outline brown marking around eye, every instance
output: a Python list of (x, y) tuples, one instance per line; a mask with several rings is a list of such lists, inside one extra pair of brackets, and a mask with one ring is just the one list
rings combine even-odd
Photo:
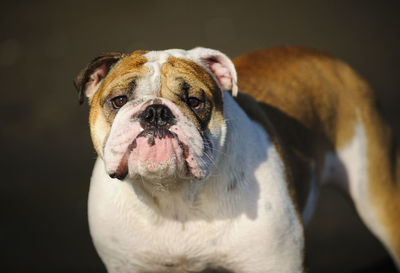
[(174, 75), (178, 76), (181, 75), (184, 80), (191, 86), (195, 88), (202, 89), (200, 83), (205, 86), (204, 90), (207, 96), (214, 101), (217, 108), (222, 107), (222, 94), (220, 89), (212, 77), (204, 68), (192, 61), (186, 59), (173, 57), (169, 57), (166, 62), (161, 69), (163, 76), (167, 76)]
[[(104, 141), (104, 136), (108, 134), (115, 115), (110, 115), (104, 102), (104, 99), (111, 95), (114, 86), (125, 86), (127, 90), (132, 87), (131, 85), (133, 79), (146, 74), (148, 70), (144, 65), (147, 61), (147, 57), (143, 56), (147, 51), (134, 51), (134, 52), (124, 57), (114, 66), (106, 77), (96, 93), (93, 97), (89, 117), (89, 121), (92, 132), (92, 138), (95, 148), (99, 155), (102, 155), (102, 150), (101, 148)], [(132, 76), (128, 75), (132, 74)]]
[[(223, 108), (222, 95), (221, 91), (211, 75), (201, 66), (189, 60), (183, 59), (181, 58), (169, 57), (165, 63), (161, 66), (161, 97), (171, 100), (180, 107), (181, 111), (197, 126), (199, 130), (203, 131), (207, 128), (213, 113), (217, 115), (222, 119), (223, 114), (222, 113)], [(188, 99), (191, 97), (199, 99), (203, 105), (198, 109), (191, 108)]]

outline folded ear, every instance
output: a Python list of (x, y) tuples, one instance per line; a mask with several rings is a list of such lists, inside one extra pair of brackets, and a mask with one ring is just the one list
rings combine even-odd
[(189, 56), (197, 63), (201, 65), (207, 69), (211, 73), (218, 84), (222, 91), (226, 91), (231, 90), (233, 96), (236, 96), (238, 91), (237, 80), (237, 74), (234, 66), (232, 62), (226, 55), (221, 52), (217, 50), (207, 48), (197, 47), (189, 51)]
[(92, 60), (78, 75), (74, 80), (74, 84), (78, 92), (79, 98), (79, 103), (82, 104), (84, 100), (84, 95), (90, 99), (95, 93), (98, 89), (102, 80), (108, 73), (113, 65), (123, 57), (123, 53), (115, 52), (109, 53), (104, 53)]

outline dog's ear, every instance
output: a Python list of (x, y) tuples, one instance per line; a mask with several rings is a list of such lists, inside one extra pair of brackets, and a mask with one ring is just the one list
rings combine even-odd
[(91, 61), (78, 75), (74, 80), (74, 84), (78, 92), (79, 98), (79, 103), (82, 104), (84, 100), (84, 95), (90, 99), (95, 93), (98, 89), (102, 80), (108, 73), (113, 65), (121, 59), (124, 55), (123, 53), (115, 52), (109, 53), (104, 53), (100, 55)]
[(217, 50), (206, 48), (198, 47), (189, 51), (189, 54), (192, 59), (207, 69), (211, 73), (218, 84), (222, 91), (226, 91), (231, 90), (233, 96), (236, 96), (238, 92), (237, 79), (237, 74), (234, 65), (230, 59), (226, 55), (221, 52)]

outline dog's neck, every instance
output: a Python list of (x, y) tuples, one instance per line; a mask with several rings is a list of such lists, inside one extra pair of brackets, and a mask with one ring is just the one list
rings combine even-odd
[[(247, 178), (253, 175), (246, 172), (252, 171), (247, 165), (255, 163), (247, 161), (259, 152), (257, 146), (251, 143), (260, 143), (259, 137), (265, 137), (264, 132), (259, 125), (249, 120), (248, 116), (244, 112), (229, 94), (225, 94), (224, 102), (225, 106), (224, 116), (226, 123), (226, 138), (220, 152), (218, 161), (214, 162), (213, 169), (205, 180), (185, 180), (178, 183), (180, 186), (175, 189), (162, 189), (150, 191), (142, 186), (147, 181), (137, 181), (132, 184), (138, 197), (157, 213), (162, 217), (184, 222), (193, 219), (200, 219), (209, 220), (215, 218), (228, 217), (230, 212), (237, 202), (240, 202), (239, 193), (252, 187), (253, 180)], [(228, 204), (231, 209), (228, 211), (224, 209)]]

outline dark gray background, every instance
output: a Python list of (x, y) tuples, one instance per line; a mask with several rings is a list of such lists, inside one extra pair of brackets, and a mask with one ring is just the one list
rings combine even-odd
[[(303, 45), (327, 51), (346, 61), (367, 78), (378, 94), (388, 118), (398, 133), (400, 129), (399, 110), (400, 62), (400, 26), (398, 1), (297, 1), (293, 0), (267, 1), (151, 1), (92, 1), (2, 1), (0, 5), (0, 66), (1, 88), (0, 110), (1, 128), (1, 159), (0, 207), (1, 211), (0, 244), (1, 272), (105, 272), (93, 248), (87, 226), (86, 201), (92, 165), (96, 157), (91, 145), (87, 120), (88, 106), (78, 106), (77, 95), (71, 80), (85, 64), (99, 53), (107, 51), (130, 51), (136, 49), (192, 48), (199, 45), (218, 49), (233, 57), (250, 50), (275, 45)], [(323, 192), (315, 220), (308, 231), (308, 256), (311, 272), (392, 272), (393, 270), (384, 250), (362, 225), (347, 200), (335, 191), (326, 188)]]

